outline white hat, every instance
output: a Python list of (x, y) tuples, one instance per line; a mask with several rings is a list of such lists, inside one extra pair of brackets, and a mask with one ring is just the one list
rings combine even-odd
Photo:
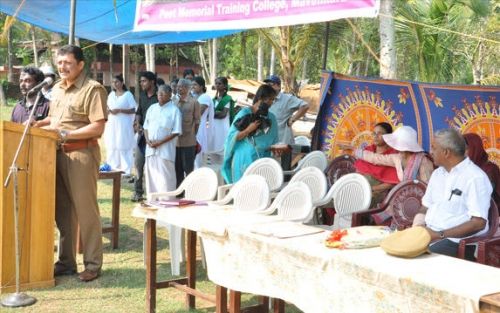
[(53, 69), (52, 66), (48, 65), (43, 65), (45, 66), (40, 67), (40, 69), (43, 73), (45, 75), (56, 75), (56, 74)]
[(422, 147), (418, 144), (417, 137), (417, 133), (412, 127), (408, 126), (402, 126), (392, 133), (388, 134), (384, 134), (382, 137), (387, 144), (388, 145), (396, 150), (400, 151), (419, 152), (423, 151)]

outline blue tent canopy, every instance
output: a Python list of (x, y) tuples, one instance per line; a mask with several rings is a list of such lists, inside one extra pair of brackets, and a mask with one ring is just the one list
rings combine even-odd
[[(176, 32), (146, 31), (140, 32), (132, 32), (136, 7), (136, 0), (116, 0), (116, 16), (113, 0), (77, 0), (75, 27), (75, 37), (113, 44), (145, 44), (180, 43), (219, 37), (239, 32), (240, 30)], [(46, 30), (65, 34), (69, 34), (70, 0), (26, 0), (15, 18)], [(0, 0), (0, 11), (9, 15), (14, 15), (21, 2), (20, 0)]]

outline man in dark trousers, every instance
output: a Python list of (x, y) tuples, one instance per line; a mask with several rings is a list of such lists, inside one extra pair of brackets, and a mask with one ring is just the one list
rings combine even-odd
[(143, 132), (143, 126), (147, 111), (152, 104), (158, 103), (158, 100), (156, 90), (156, 78), (155, 74), (149, 71), (145, 71), (140, 74), (140, 82), (141, 90), (138, 107), (136, 113), (134, 125), (135, 130), (138, 134), (137, 145), (135, 151), (135, 164), (137, 175), (134, 184), (134, 194), (131, 201), (135, 202), (144, 200), (144, 190), (143, 183), (145, 159), (145, 155), (146, 141)]

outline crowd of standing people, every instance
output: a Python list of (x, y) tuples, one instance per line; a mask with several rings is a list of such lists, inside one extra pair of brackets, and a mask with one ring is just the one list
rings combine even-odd
[[(109, 95), (102, 85), (88, 77), (84, 69), (85, 61), (80, 47), (68, 45), (58, 49), (56, 65), (60, 80), (54, 84), (56, 75), (52, 67), (25, 67), (21, 72), (19, 84), (22, 97), (15, 105), (11, 120), (18, 123), (27, 123), (56, 132), (60, 140), (56, 163), (56, 222), (60, 235), (58, 259), (54, 267), (54, 276), (72, 275), (77, 272), (76, 255), (77, 225), (79, 225), (83, 250), (84, 270), (78, 274), (81, 281), (91, 281), (100, 276), (103, 258), (101, 221), (97, 200), (97, 181), (101, 156), (98, 140), (103, 135), (107, 155), (106, 162), (114, 170), (122, 171), (126, 177), (133, 178), (134, 190), (132, 202), (144, 200), (146, 193), (173, 191), (197, 167), (210, 166), (219, 170), (226, 183), (236, 183), (251, 163), (259, 158), (271, 156), (271, 146), (278, 143), (289, 145), (295, 143), (291, 126), (307, 112), (309, 105), (295, 96), (281, 92), (281, 79), (271, 75), (258, 89), (251, 106), (238, 110), (229, 93), (228, 79), (220, 76), (214, 81), (215, 97), (208, 96), (205, 80), (189, 69), (183, 72), (183, 78), (172, 80), (168, 85), (149, 70), (139, 74), (140, 94), (138, 104), (125, 84), (121, 74), (112, 79), (112, 89)], [(404, 125), (393, 131), (390, 124), (382, 122), (375, 125), (373, 132), (373, 145), (356, 150), (356, 170), (368, 178), (377, 203), (396, 184), (402, 181), (419, 179), (429, 185), (422, 201), (423, 207), (415, 219), (414, 225), (426, 225), (434, 241), (431, 251), (454, 256), (458, 248), (457, 239), (487, 231), (487, 225), (490, 194), (498, 204), (500, 196), (500, 173), (497, 166), (489, 161), (480, 137), (475, 134), (462, 135), (454, 129), (435, 132), (430, 155), (418, 143), (416, 130)], [(383, 224), (393, 214), (390, 209), (374, 216), (376, 224)], [(283, 169), (289, 169), (290, 155), (286, 152), (281, 155)], [(29, 92), (43, 81), (47, 82), (40, 92)], [(473, 249), (467, 252), (468, 258), (473, 258)], [(28, 120), (33, 109), (34, 115)]]

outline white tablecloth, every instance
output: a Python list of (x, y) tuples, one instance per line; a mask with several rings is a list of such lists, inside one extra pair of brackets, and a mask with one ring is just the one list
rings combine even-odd
[(133, 210), (135, 216), (152, 218), (196, 231), (203, 239), (208, 268), (209, 279), (215, 283), (231, 289), (279, 298), (292, 303), (305, 312), (479, 312), (479, 297), (500, 291), (500, 269), (439, 255), (426, 255), (413, 259), (403, 259), (389, 256), (379, 248), (352, 250), (334, 250), (326, 248), (323, 244), (327, 232), (298, 237), (283, 239), (256, 234), (251, 231), (257, 225), (277, 222), (276, 217), (247, 214), (243, 216), (229, 210), (204, 206), (195, 206), (181, 209), (169, 208), (150, 213), (140, 209)]

